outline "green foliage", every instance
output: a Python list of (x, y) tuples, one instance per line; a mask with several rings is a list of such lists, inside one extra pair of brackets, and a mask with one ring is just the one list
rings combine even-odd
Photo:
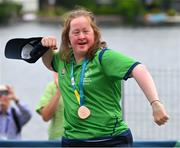
[(55, 10), (55, 14), (58, 16), (63, 15), (66, 11), (67, 13), (67, 9), (62, 7), (56, 7)]
[(64, 14), (66, 11), (67, 13), (67, 9), (63, 7), (58, 6), (56, 7), (51, 7), (45, 10), (40, 10), (42, 11), (37, 12), (37, 15), (42, 16), (50, 16), (48, 17), (60, 16)]
[(170, 16), (175, 16), (176, 15), (176, 11), (175, 10), (171, 8), (172, 9), (168, 9), (166, 12), (167, 15)]
[(117, 9), (113, 9), (111, 5), (100, 5), (96, 7), (95, 8), (93, 11), (96, 15), (113, 15), (117, 14)]
[[(96, 15), (117, 15), (122, 16), (125, 22), (131, 23), (135, 21), (137, 19), (135, 18), (144, 14), (144, 8), (140, 0), (112, 0), (110, 4), (97, 4), (95, 0), (92, 0), (91, 3), (91, 4), (86, 5), (86, 7), (93, 11)], [(92, 7), (89, 7), (90, 6)]]
[(17, 17), (21, 15), (22, 5), (16, 4), (18, 3), (8, 2), (2, 2), (4, 3), (0, 3), (0, 24), (2, 23), (6, 23), (13, 17)]
[[(144, 14), (149, 13), (158, 13), (161, 11), (168, 11), (166, 12), (170, 15), (174, 15), (175, 14), (174, 10), (170, 9), (170, 8), (172, 1), (173, 0), (154, 0), (151, 5), (151, 6), (150, 10), (145, 4), (144, 5), (142, 0), (112, 0), (108, 3), (104, 4), (102, 3), (98, 3), (101, 1), (95, 0), (60, 0), (56, 1), (55, 9), (53, 10), (42, 10), (40, 14), (42, 15), (51, 16), (63, 15), (66, 11), (71, 10), (77, 6), (84, 7), (90, 10), (96, 15), (117, 15), (122, 17), (125, 23), (135, 23), (139, 18), (143, 18)], [(163, 9), (165, 10), (161, 10), (161, 8)]]
[(138, 0), (116, 0), (116, 3), (119, 14), (120, 15), (124, 18), (125, 21), (129, 23), (134, 22), (137, 16), (143, 15), (144, 11), (144, 9), (140, 1)]

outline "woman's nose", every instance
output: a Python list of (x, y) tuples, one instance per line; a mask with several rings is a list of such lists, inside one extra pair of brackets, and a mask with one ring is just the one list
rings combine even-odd
[(78, 37), (81, 39), (85, 37), (84, 33), (82, 32), (80, 32)]

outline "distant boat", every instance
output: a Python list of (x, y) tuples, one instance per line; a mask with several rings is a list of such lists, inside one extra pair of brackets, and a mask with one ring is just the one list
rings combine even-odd
[(145, 17), (145, 22), (150, 23), (157, 23), (166, 22), (167, 19), (167, 15), (164, 13), (158, 13), (154, 14), (146, 14)]

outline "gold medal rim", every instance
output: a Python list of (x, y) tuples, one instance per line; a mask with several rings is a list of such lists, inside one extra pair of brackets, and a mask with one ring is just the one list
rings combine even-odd
[[(90, 116), (90, 111), (89, 108), (86, 107), (86, 106), (81, 106), (81, 107), (79, 107), (79, 109), (78, 109), (78, 115), (81, 119), (85, 119), (88, 118)], [(83, 111), (85, 109), (87, 112), (84, 117), (82, 116), (81, 111)], [(82, 110), (83, 109), (83, 110)]]

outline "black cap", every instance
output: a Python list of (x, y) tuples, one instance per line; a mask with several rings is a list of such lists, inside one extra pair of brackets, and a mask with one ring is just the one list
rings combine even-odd
[(32, 38), (15, 38), (8, 41), (5, 48), (5, 57), (11, 59), (19, 59), (24, 60), (29, 63), (34, 63), (49, 49), (46, 47), (42, 46), (41, 41), (42, 37), (34, 37)]

